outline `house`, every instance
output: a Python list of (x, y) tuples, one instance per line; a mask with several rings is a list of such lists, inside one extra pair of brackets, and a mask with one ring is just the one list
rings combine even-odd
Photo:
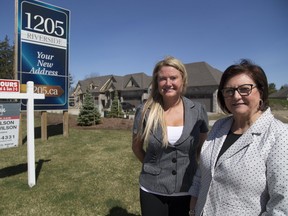
[(124, 101), (129, 103), (135, 106), (137, 106), (146, 99), (148, 98), (148, 93), (152, 79), (152, 77), (147, 75), (144, 72), (140, 73), (130, 74), (123, 76), (109, 75), (90, 78), (78, 82), (73, 94), (75, 107), (79, 109), (82, 105), (85, 95), (86, 91), (90, 91), (94, 99), (95, 104), (103, 117), (105, 111), (110, 109), (116, 90), (117, 91), (120, 102)]
[(218, 88), (222, 74), (220, 70), (214, 68), (205, 62), (195, 62), (197, 63), (184, 64), (186, 68), (188, 75), (188, 84), (185, 96), (188, 98), (195, 100), (193, 101), (198, 101), (205, 105), (207, 112), (221, 112), (217, 102), (217, 94)]
[(280, 91), (275, 92), (270, 95), (269, 94), (269, 98), (274, 99), (279, 99), (288, 100), (288, 87), (285, 87), (279, 90)]
[[(73, 94), (75, 107), (77, 108), (81, 107), (86, 91), (91, 92), (95, 100), (95, 104), (103, 115), (106, 110), (109, 110), (116, 90), (121, 103), (124, 101), (130, 103), (136, 107), (148, 98), (151, 88), (152, 76), (149, 76), (143, 72), (140, 73), (130, 74), (123, 76), (109, 75), (90, 78), (80, 81), (78, 83)], [(188, 84), (185, 96), (196, 101), (198, 101), (204, 104), (208, 112), (219, 112), (219, 108), (217, 104), (217, 91), (221, 76), (222, 76), (222, 72), (212, 67), (205, 62), (197, 62), (195, 63), (185, 64), (188, 75)]]

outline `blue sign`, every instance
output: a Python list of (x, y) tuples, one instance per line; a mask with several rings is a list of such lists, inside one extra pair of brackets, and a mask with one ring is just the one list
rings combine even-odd
[[(35, 110), (68, 110), (68, 101), (69, 75), (68, 71), (69, 55), (69, 31), (70, 11), (38, 1), (30, 0), (18, 0), (18, 78), (21, 84), (21, 92), (25, 91), (25, 84), (29, 81), (34, 81), (34, 92), (37, 93), (45, 94), (45, 100), (35, 100)], [(27, 100), (22, 100), (22, 109), (26, 109)]]

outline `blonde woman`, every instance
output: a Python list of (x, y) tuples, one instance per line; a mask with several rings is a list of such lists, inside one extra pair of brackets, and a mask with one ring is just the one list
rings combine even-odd
[(188, 191), (191, 185), (194, 174), (197, 168), (196, 155), (197, 148), (201, 146), (207, 136), (208, 128), (207, 114), (204, 108), (200, 103), (194, 102), (183, 96), (187, 83), (187, 73), (184, 65), (177, 59), (173, 57), (168, 57), (157, 63), (153, 71), (152, 89), (151, 94), (147, 101), (142, 105), (137, 108), (134, 121), (133, 132), (132, 150), (142, 164), (142, 170), (140, 176), (140, 200), (142, 216), (188, 216), (190, 197)]

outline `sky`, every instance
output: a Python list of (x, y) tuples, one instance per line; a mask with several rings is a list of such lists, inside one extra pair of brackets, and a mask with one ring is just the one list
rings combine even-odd
[[(203, 61), (222, 72), (229, 66), (244, 58), (248, 58), (263, 68), (267, 76), (269, 83), (274, 83), (277, 89), (288, 83), (288, 0), (166, 0), (86, 0), (82, 1), (76, 0), (45, 0), (45, 2), (71, 11), (70, 17), (69, 72), (73, 78), (75, 86), (78, 81), (94, 76), (115, 75), (121, 76), (129, 74), (143, 72), (151, 76), (155, 64), (166, 56), (173, 56), (181, 60), (184, 64)], [(0, 42), (8, 35), (11, 45), (14, 40), (14, 0), (0, 0)]]

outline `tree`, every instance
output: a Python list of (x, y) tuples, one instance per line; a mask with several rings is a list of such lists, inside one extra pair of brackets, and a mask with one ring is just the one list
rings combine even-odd
[(285, 88), (288, 88), (288, 84), (285, 84), (281, 86), (280, 89), (281, 90)]
[(114, 99), (113, 99), (111, 107), (111, 111), (108, 113), (108, 117), (112, 118), (116, 118), (123, 117), (123, 114), (121, 104), (118, 97), (118, 93), (119, 92), (115, 91)]
[(72, 74), (70, 72), (68, 75), (69, 91), (72, 91), (73, 89), (74, 79)]
[(13, 66), (14, 60), (13, 62), (14, 52), (14, 46), (9, 45), (9, 40), (7, 35), (4, 40), (5, 41), (0, 42), (0, 78), (3, 79), (14, 79), (14, 73)]
[(78, 125), (83, 126), (90, 126), (95, 124), (99, 124), (101, 121), (100, 117), (101, 117), (99, 112), (97, 108), (95, 107), (93, 98), (91, 93), (87, 91), (86, 92), (85, 97), (83, 102), (83, 106), (81, 107), (80, 112), (78, 116), (77, 121)]
[(276, 89), (276, 85), (273, 83), (269, 83), (268, 89), (268, 93), (269, 95), (277, 91)]

